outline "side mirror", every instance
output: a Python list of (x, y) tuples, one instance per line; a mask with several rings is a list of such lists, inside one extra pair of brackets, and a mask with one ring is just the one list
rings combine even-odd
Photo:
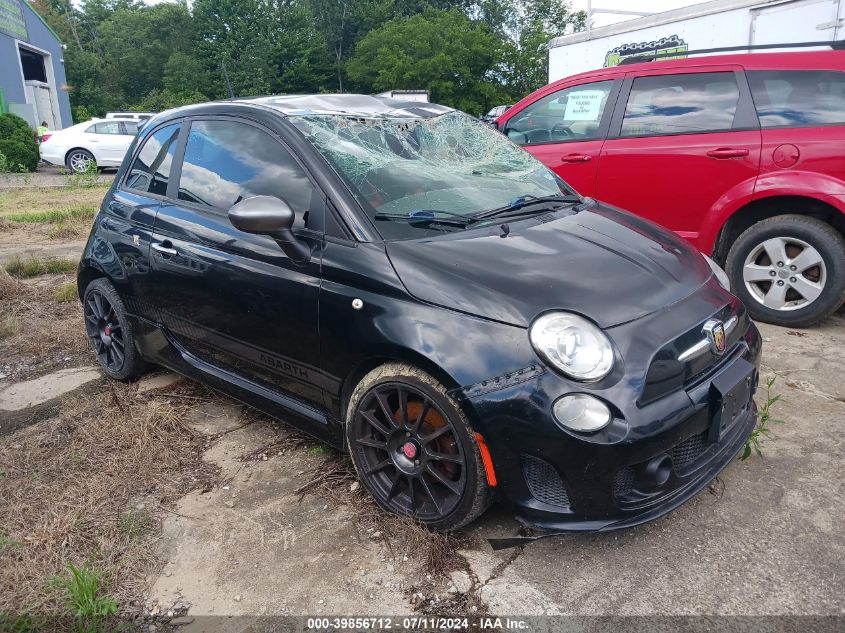
[(294, 222), (295, 216), (293, 211), (285, 201), (273, 196), (260, 195), (244, 199), (232, 206), (228, 212), (228, 217), (233, 226), (243, 232), (268, 235), (275, 240), (290, 259), (296, 263), (304, 263), (310, 259), (311, 251), (308, 245), (298, 240), (291, 230)]

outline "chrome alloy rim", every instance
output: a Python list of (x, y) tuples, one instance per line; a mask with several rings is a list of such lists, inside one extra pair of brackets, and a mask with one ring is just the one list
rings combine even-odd
[(81, 152), (74, 152), (70, 157), (70, 165), (72, 170), (76, 172), (83, 172), (88, 171), (93, 163), (92, 158), (86, 154)]
[(755, 247), (748, 255), (743, 266), (743, 278), (746, 288), (754, 299), (764, 306), (776, 311), (791, 311), (806, 307), (815, 301), (822, 295), (826, 282), (826, 267), (822, 257), (818, 250), (805, 241), (791, 237), (775, 237), (764, 241)]

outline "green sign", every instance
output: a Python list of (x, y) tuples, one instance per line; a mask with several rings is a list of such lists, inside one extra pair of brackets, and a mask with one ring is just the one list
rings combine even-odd
[(0, 32), (4, 33), (20, 40), (28, 40), (28, 33), (23, 12), (23, 8), (20, 0), (0, 0)]

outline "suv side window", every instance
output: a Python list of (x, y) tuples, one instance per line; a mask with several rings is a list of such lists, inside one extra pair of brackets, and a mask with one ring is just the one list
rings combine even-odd
[(166, 126), (156, 131), (145, 140), (137, 156), (129, 170), (125, 182), (126, 187), (134, 190), (161, 196), (166, 195), (173, 157), (175, 153), (180, 127), (179, 123)]
[(593, 140), (599, 138), (600, 124), (614, 80), (606, 80), (567, 88), (548, 95), (531, 104), (507, 121), (504, 133), (514, 142), (525, 145), (556, 142)]
[(626, 107), (621, 129), (620, 136), (653, 136), (723, 131), (732, 129), (739, 100), (739, 90), (734, 72), (712, 72), (638, 77), (634, 79)]
[(747, 75), (756, 109), (762, 127), (794, 127), (845, 124), (845, 73), (834, 71), (747, 71)]
[(266, 132), (250, 124), (232, 121), (206, 120), (192, 122), (186, 146), (179, 185), (178, 199), (211, 207), (225, 212), (238, 201), (255, 195), (271, 195), (285, 200), (295, 213), (294, 228), (306, 228), (311, 204), (321, 204), (320, 196), (304, 171), (283, 145)]

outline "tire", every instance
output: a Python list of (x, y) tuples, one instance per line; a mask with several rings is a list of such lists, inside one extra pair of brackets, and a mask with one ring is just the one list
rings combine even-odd
[(91, 282), (85, 289), (83, 304), (86, 332), (92, 348), (104, 372), (112, 378), (119, 380), (128, 380), (139, 376), (147, 369), (147, 365), (141, 358), (137, 350), (132, 326), (127, 318), (124, 306), (115, 288), (107, 279), (99, 278)]
[[(412, 517), (434, 530), (447, 531), (465, 526), (482, 514), (492, 502), (493, 494), (488, 482), (475, 434), (459, 406), (438, 381), (424, 372), (407, 364), (389, 363), (371, 371), (357, 385), (350, 399), (346, 416), (346, 437), (353, 464), (360, 480), (381, 507), (392, 513)], [(405, 395), (404, 417), (400, 401), (400, 389)]]
[(66, 160), (66, 165), (68, 169), (74, 173), (84, 173), (91, 169), (92, 164), (96, 169), (96, 161), (93, 155), (88, 151), (80, 148), (76, 148), (67, 153)]
[(798, 215), (783, 215), (760, 221), (742, 233), (730, 248), (725, 268), (730, 279), (733, 292), (742, 299), (754, 319), (765, 322), (788, 327), (808, 327), (833, 314), (845, 301), (845, 239), (830, 225), (815, 218)]

